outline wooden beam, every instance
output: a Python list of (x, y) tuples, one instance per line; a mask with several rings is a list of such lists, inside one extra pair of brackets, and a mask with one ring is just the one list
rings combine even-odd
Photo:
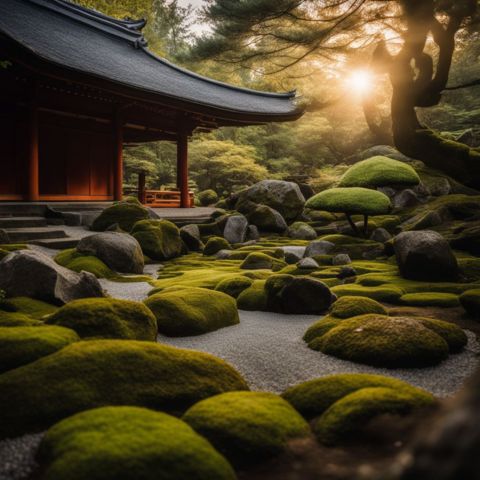
[(138, 175), (138, 199), (140, 203), (145, 204), (145, 192), (146, 176), (145, 172), (140, 172)]
[(121, 115), (118, 109), (115, 111), (114, 126), (115, 152), (114, 165), (113, 171), (114, 173), (114, 200), (118, 201), (122, 200), (123, 196), (123, 127), (123, 123)]
[(180, 208), (191, 208), (188, 181), (188, 133), (180, 131), (178, 135), (177, 140), (177, 185), (180, 191)]
[(39, 201), (39, 116), (37, 100), (37, 88), (35, 84), (32, 90), (32, 98), (29, 106), (28, 137), (27, 141), (28, 143), (28, 183), (27, 200), (33, 202)]

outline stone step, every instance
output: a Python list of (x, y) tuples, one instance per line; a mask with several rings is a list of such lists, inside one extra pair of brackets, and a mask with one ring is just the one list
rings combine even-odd
[(47, 227), (47, 222), (45, 218), (40, 216), (26, 217), (15, 217), (0, 217), (0, 229), (15, 228), (21, 228), (42, 227)]
[(5, 229), (6, 234), (7, 233), (11, 243), (15, 243), (32, 242), (36, 240), (53, 239), (57, 239), (68, 238), (68, 237), (64, 230), (56, 229), (45, 227), (41, 227), (37, 228), (9, 228)]
[(78, 245), (80, 239), (76, 238), (68, 237), (67, 238), (53, 239), (49, 239), (35, 240), (31, 242), (32, 244), (52, 249), (65, 250), (63, 249), (74, 248)]

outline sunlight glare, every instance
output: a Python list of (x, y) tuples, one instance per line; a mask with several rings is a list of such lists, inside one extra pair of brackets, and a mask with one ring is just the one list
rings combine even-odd
[(358, 94), (364, 95), (372, 88), (372, 84), (373, 80), (372, 75), (369, 71), (365, 70), (354, 70), (349, 76), (346, 81), (346, 86), (352, 91)]

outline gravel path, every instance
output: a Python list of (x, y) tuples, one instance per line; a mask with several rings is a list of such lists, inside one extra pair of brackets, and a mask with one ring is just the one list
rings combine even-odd
[(34, 457), (44, 433), (38, 434), (31, 434), (16, 438), (0, 441), (0, 480), (19, 480), (27, 478), (34, 470), (37, 464)]
[(309, 349), (302, 339), (304, 332), (319, 317), (300, 315), (283, 315), (272, 313), (240, 311), (240, 324), (197, 337), (170, 338), (159, 335), (159, 341), (182, 348), (194, 349), (211, 353), (228, 361), (242, 373), (252, 389), (270, 391), (280, 393), (288, 387), (313, 378), (340, 373), (373, 373), (392, 376), (423, 388), (438, 396), (444, 397), (454, 393), (460, 389), (465, 378), (472, 374), (478, 364), (480, 347), (473, 333), (467, 332), (469, 339), (468, 345), (462, 353), (451, 356), (438, 366), (420, 369), (381, 369), (338, 359)]

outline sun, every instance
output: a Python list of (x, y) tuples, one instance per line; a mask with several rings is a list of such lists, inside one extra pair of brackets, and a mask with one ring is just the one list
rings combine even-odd
[(371, 90), (373, 81), (372, 74), (367, 70), (355, 70), (346, 78), (346, 85), (348, 89), (357, 94), (363, 95), (367, 93)]

